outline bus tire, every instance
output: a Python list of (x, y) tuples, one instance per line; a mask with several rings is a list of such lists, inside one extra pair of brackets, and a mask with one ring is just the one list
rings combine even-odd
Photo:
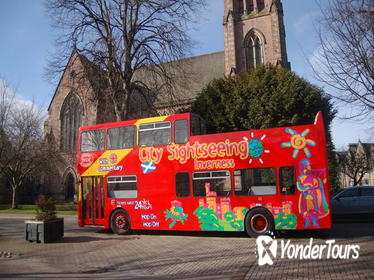
[(251, 237), (255, 238), (261, 235), (269, 235), (273, 234), (274, 230), (274, 220), (272, 215), (267, 209), (260, 207), (256, 207), (248, 212), (245, 219), (245, 227), (247, 234)]
[(110, 226), (113, 232), (120, 235), (127, 234), (129, 234), (131, 230), (130, 221), (128, 214), (123, 210), (121, 209), (117, 209), (112, 213), (110, 221)]

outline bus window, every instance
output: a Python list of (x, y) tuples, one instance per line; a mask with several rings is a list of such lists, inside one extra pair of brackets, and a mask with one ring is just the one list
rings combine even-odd
[(185, 172), (179, 172), (181, 173), (176, 173), (176, 196), (179, 197), (189, 197), (190, 195), (190, 180), (189, 173)]
[(166, 121), (167, 122), (160, 122), (143, 124), (139, 125), (139, 145), (150, 146), (166, 145), (171, 143), (171, 126), (170, 122)]
[(202, 119), (200, 119), (200, 129), (201, 135), (203, 135), (207, 134), (207, 132), (206, 121)]
[(191, 124), (191, 135), (193, 136), (198, 135), (202, 135), (206, 134), (206, 124), (204, 120), (196, 116), (192, 115), (190, 120)]
[(234, 170), (235, 191), (235, 195), (242, 196), (251, 195), (249, 196), (258, 195), (272, 195), (276, 194), (276, 175), (275, 168), (252, 168), (248, 169)]
[(81, 152), (89, 152), (100, 151), (104, 150), (104, 132), (103, 128), (98, 130), (94, 130), (86, 131), (82, 132), (81, 137)]
[(280, 186), (281, 194), (286, 195), (290, 195), (295, 194), (296, 190), (296, 186), (295, 181), (296, 181), (295, 176), (295, 168), (292, 166), (284, 166), (279, 169), (279, 174)]
[(187, 142), (188, 140), (188, 124), (187, 119), (179, 119), (174, 122), (174, 142), (177, 144), (183, 144)]
[(225, 197), (231, 195), (231, 182), (230, 175), (229, 171), (209, 171), (205, 172), (197, 172), (193, 173), (193, 193), (195, 197), (215, 196), (220, 197)]
[(253, 184), (251, 188), (251, 194), (254, 195), (272, 195), (276, 194), (276, 173), (275, 168), (253, 168), (250, 173)]
[(108, 193), (108, 197), (111, 198), (123, 199), (124, 198), (137, 198), (138, 191), (137, 190), (137, 180), (136, 176), (130, 175), (126, 176), (111, 176), (107, 178)]
[(107, 132), (107, 149), (124, 149), (133, 148), (135, 145), (135, 133), (136, 129), (135, 126), (124, 126), (122, 127), (117, 127), (109, 128)]
[(246, 196), (250, 195), (251, 188), (251, 184), (249, 178), (249, 169), (243, 169), (239, 170), (235, 170), (234, 173), (234, 183), (235, 183), (234, 187), (235, 195), (240, 196)]

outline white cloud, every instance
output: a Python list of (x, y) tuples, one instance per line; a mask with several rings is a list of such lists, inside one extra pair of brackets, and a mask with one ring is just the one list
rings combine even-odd
[(293, 30), (298, 33), (302, 33), (306, 32), (308, 28), (309, 28), (313, 25), (313, 21), (320, 15), (316, 12), (309, 12), (296, 19), (292, 26), (293, 26)]
[(316, 47), (310, 56), (308, 60), (311, 65), (313, 68), (317, 73), (321, 73), (325, 71), (323, 70), (326, 70), (324, 64), (325, 66), (325, 59), (323, 55), (323, 49), (321, 45), (317, 47)]
[(47, 115), (47, 111), (43, 109), (42, 109), (32, 101), (25, 98), (21, 95), (13, 88), (8, 84), (6, 80), (0, 79), (0, 105), (1, 107), (5, 105), (8, 108), (13, 111), (16, 111), (25, 109), (29, 109), (33, 111), (40, 116), (42, 120), (46, 119)]

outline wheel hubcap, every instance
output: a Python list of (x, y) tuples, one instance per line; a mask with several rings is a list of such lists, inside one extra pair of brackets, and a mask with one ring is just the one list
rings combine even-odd
[(251, 222), (252, 228), (255, 232), (260, 233), (265, 231), (268, 225), (266, 217), (260, 214), (256, 214), (251, 218)]
[(126, 228), (127, 220), (126, 222), (126, 217), (122, 215), (118, 215), (115, 220), (115, 222), (117, 229), (118, 229), (122, 230)]

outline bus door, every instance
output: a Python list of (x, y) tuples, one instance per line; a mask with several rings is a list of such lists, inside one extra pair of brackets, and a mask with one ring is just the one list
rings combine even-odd
[(103, 176), (91, 176), (89, 177), (82, 177), (82, 185), (81, 183), (82, 191), (82, 219), (84, 225), (104, 225), (104, 195)]

